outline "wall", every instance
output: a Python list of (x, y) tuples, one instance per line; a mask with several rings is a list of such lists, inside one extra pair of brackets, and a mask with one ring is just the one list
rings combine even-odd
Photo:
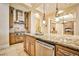
[(34, 34), (35, 32), (35, 20), (36, 20), (33, 12), (31, 12), (31, 33)]
[(0, 4), (0, 49), (4, 48), (9, 47), (9, 7), (8, 6), (10, 5), (6, 4)]
[(57, 35), (63, 35), (63, 24), (59, 23), (57, 23), (56, 26)]
[(79, 35), (79, 4), (76, 9), (76, 14), (77, 16), (76, 15), (75, 27), (75, 35)]

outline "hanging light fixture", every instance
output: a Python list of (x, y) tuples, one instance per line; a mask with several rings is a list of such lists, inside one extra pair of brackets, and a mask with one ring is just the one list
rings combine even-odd
[(44, 25), (46, 23), (45, 18), (46, 20), (45, 15), (45, 4), (43, 4), (43, 23)]
[(63, 10), (59, 10), (58, 3), (56, 3), (56, 12), (55, 16), (58, 17), (59, 15), (60, 14), (64, 12)]
[(58, 3), (56, 3), (56, 10), (55, 17), (58, 17), (58, 10), (59, 12), (58, 7)]
[[(63, 13), (63, 10), (59, 11), (58, 4), (57, 2), (56, 4), (56, 10), (55, 17), (55, 21), (58, 22), (60, 21), (60, 19), (64, 18), (59, 16), (61, 15), (59, 14)], [(63, 21), (62, 24), (64, 24), (64, 19), (61, 21)]]
[(58, 3), (56, 3), (56, 10), (55, 17), (55, 21), (58, 22), (59, 21), (58, 16), (59, 16), (58, 13), (59, 12), (58, 7)]

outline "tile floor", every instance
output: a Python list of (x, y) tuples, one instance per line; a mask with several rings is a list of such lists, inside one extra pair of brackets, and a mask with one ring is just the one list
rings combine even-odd
[(28, 56), (28, 54), (24, 51), (23, 44), (24, 43), (20, 43), (12, 45), (10, 47), (0, 50), (0, 56)]

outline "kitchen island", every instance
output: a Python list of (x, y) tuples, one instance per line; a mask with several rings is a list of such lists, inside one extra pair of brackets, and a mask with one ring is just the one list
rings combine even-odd
[[(30, 33), (27, 33), (25, 34), (26, 37), (24, 41), (24, 49), (29, 55), (31, 55), (31, 56), (37, 56), (38, 54), (39, 56), (79, 56), (79, 46), (78, 43), (79, 41), (78, 40), (73, 41), (68, 39), (61, 38), (61, 39), (60, 38), (54, 38), (54, 37), (48, 35), (37, 35), (37, 34), (30, 34)], [(48, 50), (48, 49), (46, 49), (43, 47), (43, 48), (40, 47), (40, 48), (38, 47), (39, 45), (37, 41), (44, 42), (44, 43), (50, 44), (51, 46), (55, 46), (52, 48), (52, 50)], [(45, 49), (42, 51), (43, 53), (42, 54), (40, 50)], [(53, 54), (50, 54), (52, 52)], [(44, 51), (46, 51), (44, 52)], [(48, 52), (46, 53), (46, 52)], [(42, 43), (41, 43), (42, 44)], [(38, 48), (39, 48), (39, 49)], [(38, 50), (38, 51), (37, 50)], [(53, 51), (52, 51), (53, 50)], [(40, 51), (40, 52), (39, 51)], [(39, 52), (39, 53), (38, 52)], [(43, 54), (44, 53), (44, 54)]]

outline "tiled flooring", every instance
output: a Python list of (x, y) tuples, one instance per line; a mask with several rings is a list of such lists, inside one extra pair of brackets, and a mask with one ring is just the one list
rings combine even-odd
[(28, 56), (28, 54), (24, 51), (23, 47), (23, 43), (20, 43), (12, 45), (8, 48), (0, 50), (0, 56)]

